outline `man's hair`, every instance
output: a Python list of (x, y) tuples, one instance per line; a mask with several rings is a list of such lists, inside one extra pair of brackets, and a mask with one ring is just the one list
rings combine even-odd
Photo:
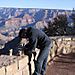
[(27, 29), (21, 29), (19, 33), (19, 37), (21, 38), (25, 38), (26, 36)]

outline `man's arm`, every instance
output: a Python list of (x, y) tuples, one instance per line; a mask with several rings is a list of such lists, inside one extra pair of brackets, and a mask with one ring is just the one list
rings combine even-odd
[(32, 37), (30, 37), (29, 41), (30, 42), (26, 44), (25, 47), (26, 48), (31, 51), (34, 50), (35, 50), (37, 43), (37, 39)]
[(35, 50), (37, 44), (37, 40), (36, 39), (32, 40), (32, 38), (29, 43), (26, 44), (22, 50), (23, 50), (25, 55), (31, 56), (33, 51), (34, 50)]

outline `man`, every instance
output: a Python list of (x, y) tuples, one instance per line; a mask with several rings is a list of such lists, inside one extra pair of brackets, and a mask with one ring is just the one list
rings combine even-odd
[(29, 39), (29, 43), (26, 44), (24, 48), (29, 50), (31, 54), (31, 52), (34, 50), (36, 49), (34, 48), (39, 48), (40, 50), (39, 54), (37, 58), (37, 61), (35, 61), (35, 70), (33, 75), (45, 75), (47, 62), (48, 55), (51, 45), (51, 41), (47, 35), (42, 31), (34, 28), (32, 27), (27, 27), (29, 28), (21, 29), (19, 33), (19, 37), (20, 39), (25, 38)]

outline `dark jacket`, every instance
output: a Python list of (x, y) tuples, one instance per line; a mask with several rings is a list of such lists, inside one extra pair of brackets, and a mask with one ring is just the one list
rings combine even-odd
[(29, 27), (27, 31), (26, 35), (29, 39), (29, 43), (25, 46), (29, 48), (29, 50), (35, 50), (35, 48), (43, 49), (45, 47), (50, 45), (51, 41), (47, 35), (42, 31), (34, 28), (33, 27)]

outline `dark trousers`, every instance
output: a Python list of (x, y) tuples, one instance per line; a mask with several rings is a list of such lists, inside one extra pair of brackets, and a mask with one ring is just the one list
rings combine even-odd
[(40, 51), (40, 52), (37, 58), (37, 61), (35, 61), (35, 70), (33, 75), (45, 75), (47, 63), (47, 60), (50, 49), (50, 45), (45, 47), (41, 50)]

